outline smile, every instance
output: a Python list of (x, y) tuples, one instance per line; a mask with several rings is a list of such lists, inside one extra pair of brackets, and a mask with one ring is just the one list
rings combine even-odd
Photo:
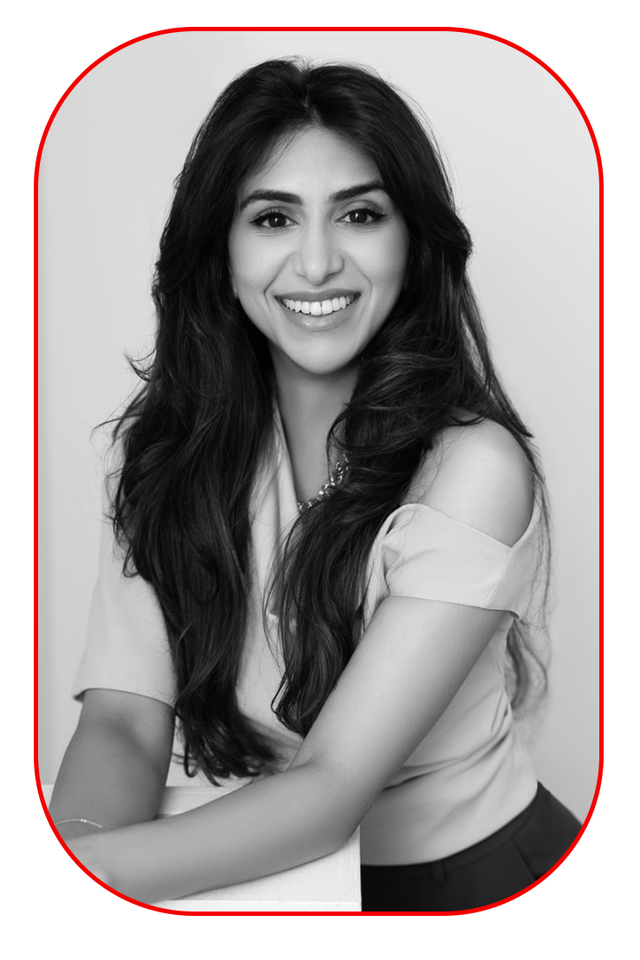
[(281, 303), (289, 310), (296, 313), (301, 313), (314, 316), (328, 315), (346, 309), (357, 297), (357, 295), (347, 295), (319, 301), (296, 300), (284, 298), (280, 298)]

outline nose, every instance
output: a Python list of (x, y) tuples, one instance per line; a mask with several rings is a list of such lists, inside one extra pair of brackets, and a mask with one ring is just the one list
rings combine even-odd
[(294, 254), (293, 265), (297, 274), (314, 286), (318, 286), (331, 276), (341, 271), (344, 265), (344, 258), (339, 246), (338, 239), (333, 232), (330, 225), (323, 223), (308, 224), (300, 234), (298, 246)]

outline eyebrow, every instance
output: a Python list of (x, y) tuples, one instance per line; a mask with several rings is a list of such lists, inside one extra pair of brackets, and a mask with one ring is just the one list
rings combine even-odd
[[(241, 203), (239, 209), (243, 210), (249, 204), (256, 201), (267, 201), (299, 204), (303, 202), (300, 196), (292, 193), (276, 190), (257, 190), (248, 195)], [(386, 192), (385, 188), (381, 181), (370, 181), (365, 183), (352, 186), (336, 192), (330, 195), (329, 202), (333, 203), (348, 200), (375, 190)]]

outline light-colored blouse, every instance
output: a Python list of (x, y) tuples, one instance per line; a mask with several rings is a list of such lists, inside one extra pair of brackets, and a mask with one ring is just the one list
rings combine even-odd
[[(406, 503), (392, 513), (383, 524), (371, 549), (365, 611), (365, 628), (380, 602), (389, 595), (428, 599), (504, 611), (499, 627), (442, 716), (384, 789), (361, 824), (362, 861), (369, 864), (400, 864), (437, 860), (470, 847), (502, 827), (531, 803), (538, 785), (531, 761), (517, 735), (505, 686), (506, 635), (514, 617), (524, 616), (530, 605), (538, 563), (541, 511), (536, 502), (528, 528), (512, 547), (422, 504)], [(110, 522), (104, 522), (99, 572), (92, 603), (87, 644), (72, 692), (77, 698), (88, 688), (116, 689), (155, 698), (171, 705), (175, 702), (175, 680), (162, 614), (152, 587), (139, 577), (122, 577), (122, 554), (114, 543)], [(291, 466), (281, 423), (277, 422), (274, 452), (258, 474), (252, 504), (254, 582), (238, 692), (239, 707), (259, 732), (266, 734), (286, 767), (300, 747), (301, 739), (279, 721), (270, 707), (282, 675), (274, 645), (276, 612), (267, 610), (267, 621), (273, 621), (269, 643), (265, 634), (262, 605), (278, 551), (298, 513)]]

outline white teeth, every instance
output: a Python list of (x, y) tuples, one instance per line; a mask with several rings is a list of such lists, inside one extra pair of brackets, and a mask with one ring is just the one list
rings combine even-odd
[(355, 300), (355, 296), (349, 295), (349, 296), (323, 300), (324, 301), (304, 301), (285, 299), (281, 301), (290, 311), (315, 316), (328, 315), (334, 312), (344, 309)]

